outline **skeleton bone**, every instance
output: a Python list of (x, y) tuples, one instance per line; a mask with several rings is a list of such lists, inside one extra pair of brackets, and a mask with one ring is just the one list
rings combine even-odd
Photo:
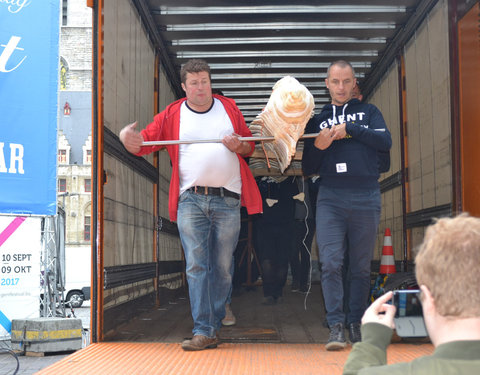
[(265, 108), (251, 123), (250, 128), (253, 136), (273, 136), (274, 140), (270, 143), (265, 143), (265, 148), (272, 151), (275, 155), (279, 163), (279, 168), (282, 173), (288, 167), (295, 152), (298, 139), (303, 135), (307, 121), (313, 116), (314, 104), (313, 96), (305, 86), (301, 84), (294, 78), (290, 76), (286, 76), (278, 81), (273, 87), (273, 90)]

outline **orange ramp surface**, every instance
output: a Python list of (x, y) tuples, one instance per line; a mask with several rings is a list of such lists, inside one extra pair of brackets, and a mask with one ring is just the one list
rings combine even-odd
[[(74, 375), (94, 374), (99, 375), (113, 374), (118, 375), (147, 374), (197, 374), (239, 375), (296, 374), (334, 375), (340, 374), (350, 351), (326, 352), (324, 344), (309, 344), (227, 343), (221, 344), (218, 348), (196, 352), (186, 352), (181, 349), (180, 344), (174, 343), (95, 343), (40, 371), (36, 375), (57, 375), (63, 373)], [(390, 345), (387, 356), (389, 363), (409, 361), (417, 357), (431, 354), (434, 350), (432, 344), (407, 344), (401, 343)]]

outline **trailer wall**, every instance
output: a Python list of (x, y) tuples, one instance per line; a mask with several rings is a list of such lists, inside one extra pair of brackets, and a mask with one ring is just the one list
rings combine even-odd
[[(110, 319), (122, 312), (124, 317), (128, 318), (124, 312), (132, 310), (131, 306), (139, 299), (153, 303), (155, 299), (156, 260), (181, 260), (180, 244), (177, 236), (160, 232), (159, 249), (155, 249), (158, 219), (155, 214), (156, 189), (158, 185), (159, 217), (168, 218), (168, 188), (171, 169), (168, 156), (164, 151), (159, 153), (158, 168), (153, 167), (154, 155), (148, 155), (137, 167), (118, 140), (119, 131), (126, 125), (138, 121), (138, 131), (151, 122), (155, 113), (155, 89), (159, 90), (158, 100), (161, 107), (174, 97), (164, 73), (160, 72), (158, 82), (155, 81), (156, 64), (155, 51), (136, 9), (129, 0), (106, 0), (104, 8), (104, 53), (103, 57), (104, 87), (104, 127), (107, 143), (104, 159), (106, 182), (104, 189), (104, 212), (103, 265), (105, 270), (104, 303), (104, 332), (113, 329), (120, 319)], [(174, 286), (170, 281), (169, 287), (178, 287), (178, 275)], [(148, 172), (142, 174), (140, 167)]]
[[(382, 214), (374, 257), (380, 259), (382, 251), (385, 228), (391, 228), (395, 260), (403, 260), (404, 239), (402, 233), (406, 229), (410, 240), (409, 249), (414, 248), (422, 241), (425, 227), (433, 216), (451, 214), (452, 196), (452, 170), (450, 88), (450, 74), (448, 16), (448, 1), (441, 0), (434, 7), (401, 52), (404, 60), (404, 85), (406, 101), (403, 109), (400, 98), (401, 92), (399, 75), (398, 60), (385, 75), (379, 83), (369, 101), (380, 108), (392, 134), (391, 167), (390, 171), (381, 176), (383, 180), (398, 174), (397, 180), (401, 180), (401, 147), (405, 150), (406, 208), (406, 228), (402, 218), (402, 185), (398, 184), (382, 194)], [(402, 111), (405, 116), (404, 146), (402, 145), (400, 120)], [(412, 260), (412, 254), (408, 253), (408, 259)]]
[(396, 260), (402, 259), (403, 238), (402, 234), (403, 230), (403, 224), (402, 191), (400, 182), (398, 177), (401, 172), (402, 165), (401, 160), (401, 146), (402, 148), (400, 113), (401, 113), (398, 63), (394, 63), (385, 75), (369, 101), (380, 109), (390, 131), (392, 136), (391, 161), (390, 170), (381, 176), (381, 181), (393, 180), (397, 182), (391, 188), (385, 189), (382, 195), (382, 211), (380, 223), (378, 230), (377, 245), (375, 248), (374, 259), (381, 259), (384, 233), (386, 228), (390, 228), (392, 236), (392, 244), (394, 251), (394, 256)]
[[(159, 152), (159, 177), (158, 181), (159, 199), (159, 217), (169, 219), (168, 207), (170, 178), (172, 169), (169, 156), (165, 149)], [(159, 234), (158, 249), (158, 261), (161, 263), (169, 264), (183, 260), (183, 252), (178, 235), (173, 235), (160, 230)], [(159, 69), (158, 106), (160, 112), (169, 104), (176, 100), (177, 98), (171, 88), (169, 80), (163, 68), (160, 65)], [(165, 289), (169, 290), (179, 288), (185, 285), (182, 277), (183, 273), (168, 273), (164, 274), (160, 273), (158, 286), (161, 290)]]

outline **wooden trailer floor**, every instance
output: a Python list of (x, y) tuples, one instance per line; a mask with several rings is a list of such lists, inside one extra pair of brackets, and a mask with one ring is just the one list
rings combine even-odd
[[(262, 305), (262, 287), (235, 295), (232, 301), (232, 307), (237, 319), (237, 325), (230, 327), (223, 327), (219, 335), (222, 343), (218, 348), (199, 352), (184, 352), (180, 346), (181, 341), (191, 336), (192, 323), (188, 300), (184, 298), (166, 303), (160, 307), (146, 310), (134, 319), (108, 335), (105, 342), (92, 344), (39, 372), (40, 375), (67, 373), (71, 375), (79, 374), (129, 374), (235, 374), (340, 374), (350, 349), (338, 352), (327, 352), (324, 345), (328, 338), (328, 329), (323, 326), (324, 314), (320, 285), (314, 285), (305, 303), (305, 295), (291, 292), (287, 285), (283, 303), (271, 306)], [(409, 361), (416, 357), (429, 354), (433, 351), (432, 345), (420, 340), (395, 343), (389, 347), (388, 357), (389, 363)]]

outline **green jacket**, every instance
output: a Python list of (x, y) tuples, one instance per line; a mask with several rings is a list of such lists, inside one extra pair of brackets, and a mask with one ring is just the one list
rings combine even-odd
[(411, 374), (420, 375), (443, 375), (449, 374), (464, 375), (480, 374), (480, 341), (459, 341), (443, 344), (437, 347), (432, 355), (420, 357), (410, 362), (387, 365), (386, 354), (386, 350), (391, 340), (392, 334), (392, 330), (384, 325), (373, 323), (368, 323), (361, 326), (362, 337), (362, 341), (355, 344), (345, 364), (343, 374), (346, 375), (354, 374), (365, 375), (386, 374), (391, 375), (407, 375)]

